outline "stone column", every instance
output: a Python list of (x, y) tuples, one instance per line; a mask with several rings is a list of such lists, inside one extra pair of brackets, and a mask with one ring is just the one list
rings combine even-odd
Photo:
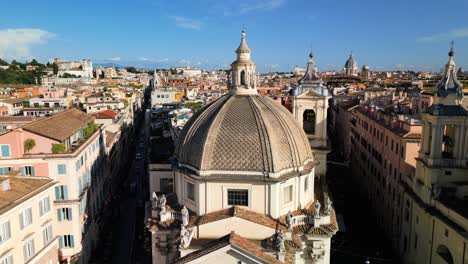
[(441, 126), (437, 124), (432, 124), (432, 132), (431, 149), (430, 158), (434, 159), (442, 157), (441, 156), (441, 146), (442, 142), (441, 137)]

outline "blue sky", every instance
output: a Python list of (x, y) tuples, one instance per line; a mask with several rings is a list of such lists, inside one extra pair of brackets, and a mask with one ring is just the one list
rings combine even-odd
[(227, 68), (235, 58), (234, 51), (238, 45), (241, 30), (245, 27), (249, 44), (259, 71), (291, 71), (296, 65), (305, 66), (311, 47), (320, 70), (341, 69), (352, 50), (360, 66), (367, 63), (373, 70), (411, 69), (439, 71), (446, 61), (450, 41), (455, 40), (456, 64), (468, 70), (468, 0), (396, 0), (392, 1), (372, 0), (214, 0), (187, 1), (135, 0), (66, 1), (8, 0), (2, 7), (0, 18), (0, 58), (26, 60), (34, 57), (44, 62), (56, 57), (67, 59), (89, 58), (99, 63), (112, 62), (117, 64), (150, 67), (165, 67), (188, 65), (205, 68)]

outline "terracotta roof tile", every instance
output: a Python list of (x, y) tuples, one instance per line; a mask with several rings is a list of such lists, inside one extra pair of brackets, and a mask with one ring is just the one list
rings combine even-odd
[(51, 179), (43, 177), (27, 177), (23, 176), (19, 177), (15, 176), (0, 176), (0, 182), (6, 180), (10, 180), (10, 190), (6, 191), (0, 190), (0, 215), (6, 212), (14, 207), (30, 198), (34, 194), (44, 190), (49, 187), (55, 184)]
[(77, 109), (71, 109), (56, 114), (50, 117), (33, 122), (26, 125), (22, 127), (24, 130), (44, 136), (61, 142), (68, 138), (74, 134), (79, 130), (94, 120), (95, 118)]

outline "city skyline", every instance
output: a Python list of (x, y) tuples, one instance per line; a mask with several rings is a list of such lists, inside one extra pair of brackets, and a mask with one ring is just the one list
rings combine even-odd
[(89, 58), (99, 64), (114, 63), (118, 65), (148, 68), (164, 68), (188, 65), (205, 69), (228, 69), (231, 62), (231, 57), (236, 47), (232, 43), (243, 28), (247, 31), (250, 46), (258, 51), (254, 56), (259, 72), (292, 71), (295, 66), (305, 67), (308, 53), (313, 50), (320, 70), (341, 70), (352, 50), (360, 67), (365, 64), (370, 66), (371, 70), (411, 70), (440, 71), (445, 63), (443, 54), (448, 50), (450, 41), (454, 40), (458, 66), (467, 68), (468, 49), (464, 49), (468, 43), (468, 25), (462, 11), (468, 9), (468, 3), (461, 1), (449, 4), (436, 2), (429, 4), (425, 1), (395, 1), (386, 5), (365, 0), (357, 4), (339, 1), (319, 1), (312, 3), (305, 1), (274, 0), (236, 1), (204, 1), (200, 3), (185, 2), (179, 3), (140, 0), (133, 3), (103, 1), (96, 3), (85, 1), (71, 4), (52, 0), (45, 4), (26, 0), (28, 7), (26, 11), (23, 4), (8, 3), (0, 20), (0, 59), (25, 61), (34, 58), (44, 62), (57, 57), (67, 59)]

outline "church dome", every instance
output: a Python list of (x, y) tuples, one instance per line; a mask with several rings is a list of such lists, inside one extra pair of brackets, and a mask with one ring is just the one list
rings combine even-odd
[(306, 164), (313, 160), (311, 148), (303, 129), (288, 110), (268, 97), (261, 95), (239, 95), (231, 92), (205, 107), (194, 115), (185, 126), (179, 137), (175, 153), (179, 167), (190, 171), (201, 176), (214, 175), (251, 175), (277, 177), (287, 174), (303, 171)]
[(357, 69), (358, 67), (357, 63), (353, 55), (353, 53), (351, 53), (349, 59), (346, 61), (345, 66), (346, 69)]

